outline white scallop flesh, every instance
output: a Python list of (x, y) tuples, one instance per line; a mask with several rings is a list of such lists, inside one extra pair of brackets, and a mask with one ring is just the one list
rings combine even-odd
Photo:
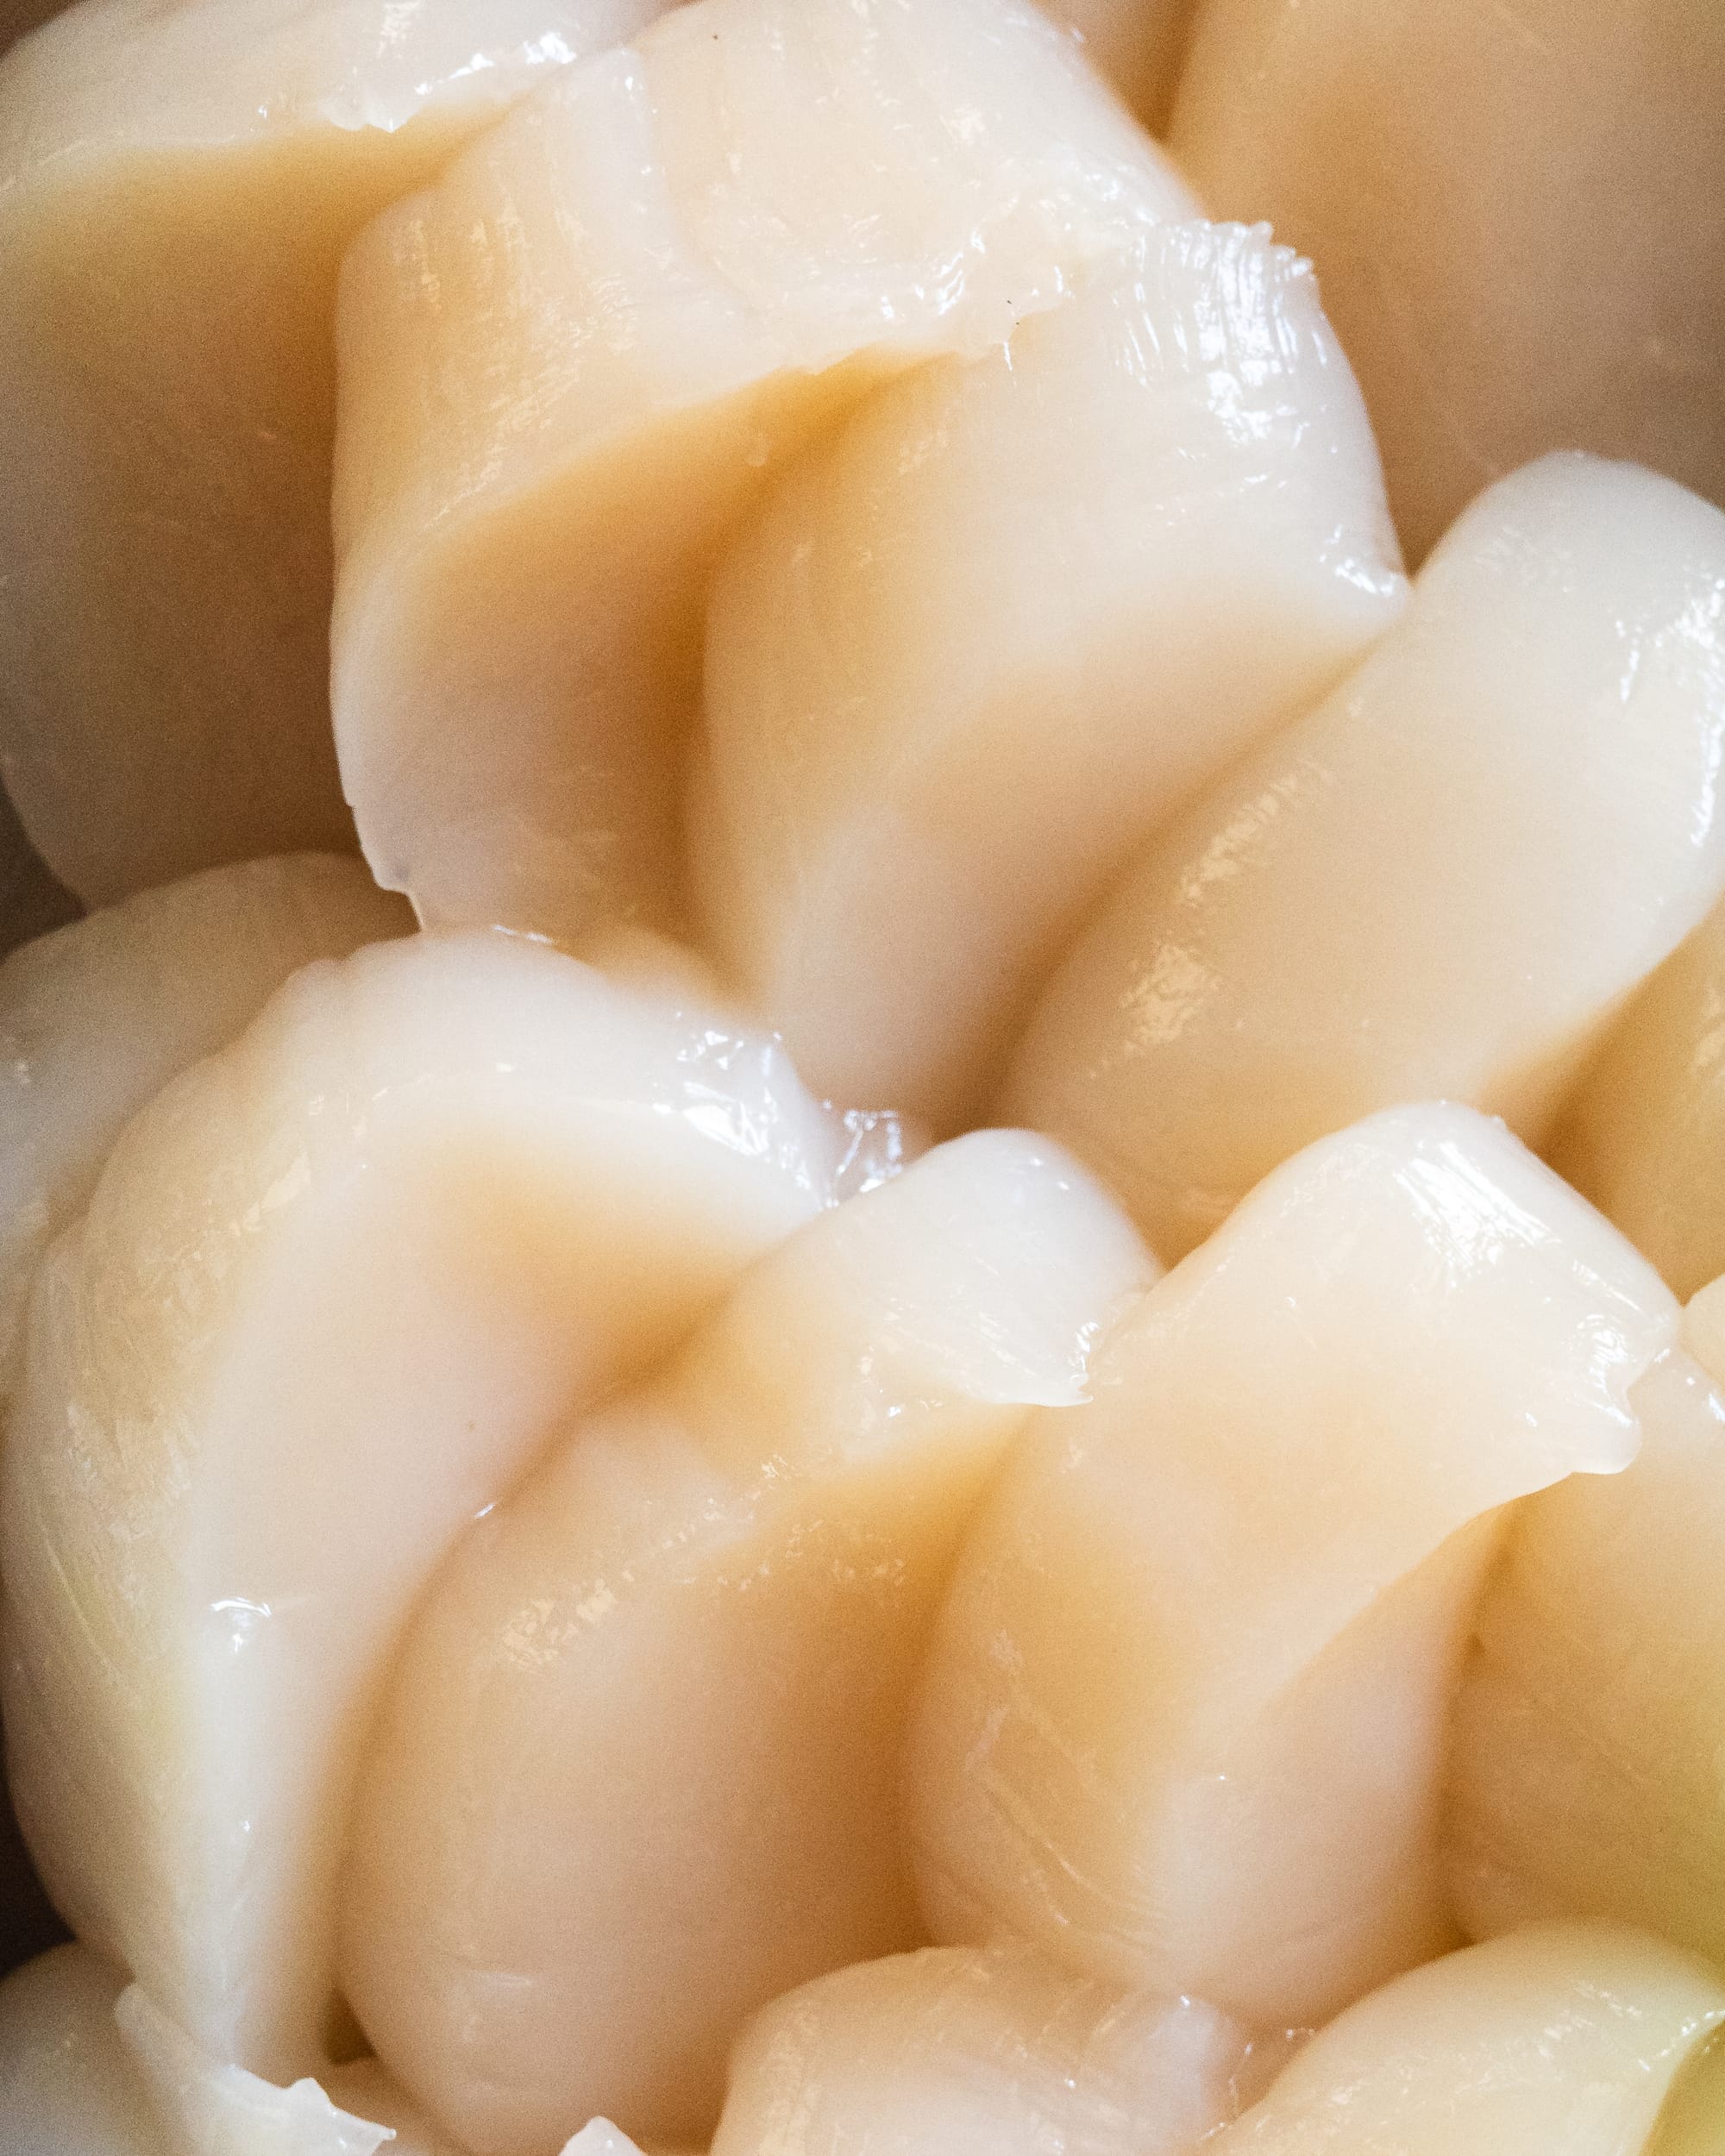
[(1716, 1971), (1652, 1934), (1607, 1926), (1539, 1926), (1439, 1959), (1382, 1987), (1319, 2033), (1278, 2078), (1264, 2100), (1205, 2147), (1207, 2156), (1630, 2156), (1647, 2147), (1667, 2095), (1725, 2016), (1725, 1991)]
[(357, 861), (306, 854), (226, 866), (140, 895), (36, 939), (0, 962), (0, 1394), (8, 1389), (36, 1263), (53, 1238), (86, 1203), (104, 1161), (127, 1119), (190, 1063), (226, 1045), (300, 966), (410, 931), (412, 916), (398, 898), (380, 892)]
[(845, 1134), (808, 1099), (775, 1044), (618, 987), (560, 953), (503, 937), (414, 937), (299, 972), (231, 1049), (185, 1073), (127, 1127), (84, 1217), (54, 1246), (40, 1273), (26, 1372), (5, 1451), (0, 1541), (6, 1600), (5, 1721), (18, 1814), (52, 1891), (75, 1930), (129, 1967), (199, 2051), (281, 2083), (318, 2070), (331, 1984), (336, 1864), (360, 1740), (401, 1623), (443, 1554), (474, 1517), (503, 1497), (570, 1413), (660, 1354), (750, 1260), (824, 1206)]
[(599, 2112), (633, 2134), (681, 2143), (706, 2134), (718, 2113), (727, 2047), (745, 2016), (786, 1988), (839, 1965), (920, 1940), (900, 1823), (899, 1779), (905, 1720), (934, 1612), (965, 1522), (1032, 1403), (1080, 1400), (1097, 1338), (1155, 1271), (1123, 1214), (1058, 1150), (1025, 1134), (986, 1131), (956, 1141), (810, 1225), (754, 1269), (663, 1372), (579, 1424), (517, 1495), (469, 1532), (415, 1619), (367, 1752), (342, 1888), (342, 1985), (379, 2055), (480, 2156), (554, 2156), (571, 2120)]
[(670, 924), (681, 909), (681, 761), (699, 703), (704, 593), (731, 529), (781, 461), (884, 379), (944, 353), (983, 354), (1164, 216), (1197, 214), (1184, 182), (1027, 0), (699, 0), (666, 15), (627, 47), (569, 71), (461, 158), (438, 185), (380, 218), (346, 263), (342, 304), (333, 697), (342, 775), (373, 870), (433, 924), (499, 924), (568, 940), (606, 918)]
[(1440, 1105), (1389, 1111), (1308, 1150), (1264, 1182), (1221, 1232), (1150, 1293), (1100, 1356), (1088, 1408), (1035, 1420), (966, 1543), (927, 1663), (908, 1782), (924, 1908), (938, 1939), (980, 1942), (1007, 1928), (1108, 1982), (1204, 1996), (1257, 2030), (1314, 2025), (1385, 1977), (1452, 1944), (1438, 1833), (1450, 1704), (1504, 1505), (1572, 1472), (1621, 1470), (1636, 1451), (1629, 1385), (1676, 1335), (1678, 1308), (1644, 1260), (1497, 1125), (1465, 1109)]
[(640, 28), (658, 0), (80, 0), (0, 60), (0, 676), (7, 682), (0, 754), (22, 820), (51, 868), (88, 903), (102, 904), (214, 864), (285, 849), (353, 845), (331, 739), (329, 697), (329, 502), (336, 387), (333, 334), (337, 273), (346, 246), (379, 210), (433, 178), (460, 147), (547, 75)]
[(1030, 1947), (1005, 1940), (988, 1948), (932, 1948), (844, 1969), (791, 1992), (762, 2011), (732, 2053), (730, 2089), (712, 2156), (1179, 2156), (1234, 2114), (1235, 2080), (1245, 2062), (1245, 2036), (1227, 2017), (1194, 2000), (1132, 1993), (1072, 1973)]
[(982, 360), (932, 365), (878, 392), (837, 436), (797, 459), (731, 547), (711, 597), (691, 847), (704, 921), (739, 984), (781, 1029), (812, 1085), (844, 1100), (888, 1101), (947, 1131), (974, 1122), (1037, 986), (1137, 843), (1259, 738), (1314, 704), (1396, 618), (1407, 595), (1368, 420), (1308, 267), (1259, 229), (1178, 222), (1154, 230), (1063, 307), (1033, 318)]
[(1725, 820), (1717, 811), (1725, 743), (1725, 514), (1667, 480), (1629, 467), (1558, 454), (1482, 494), (1426, 564), (1402, 620), (1316, 710), (1276, 736), (1145, 846), (1057, 972), (1017, 1056), (1002, 1112), (1063, 1139), (1115, 1185), (1167, 1263), (1192, 1248), (1262, 1175), (1304, 1144), (1395, 1101), (1451, 1097), (1501, 1113), (1538, 1145), (1626, 996), (1703, 919), (1725, 887)]

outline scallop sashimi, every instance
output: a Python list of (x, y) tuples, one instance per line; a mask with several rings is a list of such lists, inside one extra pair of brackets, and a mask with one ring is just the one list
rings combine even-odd
[(194, 2043), (135, 1984), (122, 1993), (113, 2009), (119, 2036), (132, 2061), (141, 2096), (151, 2111), (161, 2120), (175, 2156), (373, 2156), (393, 2138), (391, 2130), (379, 2122), (360, 2117), (336, 2104), (319, 2082), (309, 2077), (279, 2087), (233, 2064), (215, 2060)]
[(1448, 1708), (1503, 1505), (1573, 1472), (1622, 1470), (1636, 1449), (1628, 1385), (1676, 1334), (1678, 1309), (1645, 1261), (1500, 1127), (1463, 1108), (1393, 1110), (1312, 1148), (1272, 1175), (1213, 1239), (1149, 1294), (1100, 1357), (1088, 1409), (1034, 1421), (966, 1545), (930, 1658), (909, 1770), (923, 1903), (938, 1938), (980, 1941), (1007, 1927), (1107, 1981), (1204, 1996), (1257, 2029), (1312, 2024), (1452, 1940), (1440, 1861), (1439, 1810)]
[(1561, 1915), (1610, 1918), (1656, 1930), (1717, 1962), (1725, 1956), (1725, 1395), (1686, 1354), (1668, 1355), (1638, 1383), (1633, 1396), (1644, 1440), (1634, 1465), (1609, 1486), (1580, 1478), (1544, 1493), (1520, 1509), (1477, 1622), (1477, 1639), (1454, 1708), (1447, 1827), (1454, 1906), (1475, 1936)]
[(36, 1262), (51, 1240), (86, 1202), (108, 1151), (129, 1118), (191, 1062), (227, 1044), (299, 967), (411, 931), (411, 915), (398, 897), (380, 892), (358, 862), (310, 854), (231, 865), (132, 899), (29, 943), (0, 962), (0, 1392), (6, 1390)]
[(25, 825), (51, 868), (87, 902), (103, 903), (212, 864), (287, 849), (352, 846), (330, 736), (328, 684), (336, 279), (346, 245), (378, 210), (432, 177), (460, 145), (551, 70), (638, 27), (657, 10), (651, 0), (82, 0), (0, 62), (0, 761)]
[(1071, 42), (1023, 0), (698, 0), (664, 16), (630, 46), (569, 72), (465, 155), (438, 186), (382, 217), (351, 255), (343, 276), (334, 696), (342, 774), (373, 868), (435, 924), (502, 924), (568, 939), (604, 917), (671, 921), (681, 907), (679, 757), (699, 701), (704, 589), (727, 534), (775, 464), (886, 376), (941, 353), (982, 354), (1063, 297), (1076, 276), (1164, 216), (1195, 214), (1185, 185), (1081, 62)]
[(1691, 1296), (1725, 1271), (1725, 909), (1716, 909), (1633, 1000), (1565, 1106), (1549, 1147), (1553, 1164), (1652, 1258), (1677, 1294)]
[(1652, 1935), (1606, 1926), (1541, 1926), (1441, 1958), (1383, 1986), (1318, 2034), (1239, 2122), (1206, 2145), (1206, 2156), (1632, 2156), (1648, 2147), (1667, 2096), (1725, 2017), (1725, 1989), (1716, 1971)]
[(231, 1049), (186, 1072), (127, 1128), (85, 1215), (44, 1261), (0, 1494), (6, 1633), (4, 1715), (19, 1817), (60, 1906), (79, 1934), (124, 1963), (200, 2051), (280, 2083), (318, 2069), (332, 1978), (335, 1873), (358, 1744), (400, 1622), (445, 1550), (477, 1513), (500, 1499), (569, 1413), (662, 1351), (745, 1264), (825, 1203), (837, 1139), (771, 1044), (626, 993), (560, 954), (503, 937), (390, 943), (299, 974)]
[(1150, 843), (1057, 973), (1019, 1051), (1005, 1096), (1007, 1114), (1062, 1138), (1119, 1188), (1164, 1261), (1186, 1252), (1277, 1162), (1320, 1135), (1400, 1100), (1454, 1097), (1500, 1113), (1538, 1144), (1622, 1000), (1704, 918), (1725, 883), (1725, 820), (1717, 814), (1718, 768), (1725, 749), (1725, 516), (1670, 482), (1630, 467), (1559, 455), (1501, 482), (1469, 511), (1422, 571), (1402, 621), (1321, 706), (1275, 738)]
[[(334, 2078), (348, 2092), (385, 2101), (375, 2120), (335, 2103), (314, 2084), (278, 2090), (239, 2070), (204, 2060), (125, 1984), (125, 1978), (85, 1946), (58, 1947), (13, 1972), (0, 1986), (0, 2120), (5, 2123), (7, 2156), (370, 2156), (387, 2141), (397, 2119), (413, 2119), (375, 2065), (342, 2070)], [(390, 2156), (460, 2156), (432, 2138), (396, 2133)]]
[(0, 2110), (9, 2156), (180, 2156), (172, 2148), (119, 2035), (113, 2010), (127, 1979), (83, 1946), (60, 1946), (16, 1970), (0, 1983)]
[(1309, 708), (1394, 621), (1406, 595), (1367, 420), (1307, 267), (1260, 231), (1177, 222), (1145, 237), (1127, 260), (979, 362), (933, 365), (879, 392), (836, 438), (798, 459), (726, 555), (708, 609), (704, 732), (690, 833), (706, 920), (736, 979), (781, 1031), (811, 1085), (846, 1100), (886, 1100), (948, 1130), (972, 1119), (1034, 987), (1132, 846), (1262, 734)]
[(1243, 2032), (1214, 2010), (1190, 1999), (1134, 1994), (1073, 1974), (1028, 1946), (1004, 1941), (986, 1948), (931, 1948), (839, 1971), (778, 1999), (750, 2025), (732, 2053), (730, 2089), (712, 2156), (832, 2156), (837, 2150), (880, 2156), (1181, 2156), (1233, 2114), (1235, 2081), (1247, 2053)]
[(1571, 447), (1646, 463), (1725, 503), (1725, 12), (1682, 0), (1514, 0), (1514, 4), (1434, 5), (1406, 0), (1203, 0), (1173, 121), (1175, 150), (1215, 215), (1272, 220), (1280, 236), (1313, 256), (1380, 433), (1397, 521), (1416, 561), (1480, 488), (1534, 456)]
[(930, 1625), (962, 1527), (1030, 1405), (1077, 1401), (1097, 1333), (1154, 1272), (1125, 1216), (1059, 1152), (1029, 1137), (991, 1131), (954, 1141), (878, 1189), (819, 1218), (754, 1269), (664, 1373), (577, 1427), (516, 1497), (469, 1532), (415, 1620), (367, 1755), (343, 1886), (342, 1984), (370, 2039), (398, 2076), (480, 2156), (554, 2156), (571, 2119), (601, 2112), (637, 2135), (692, 2141), (717, 2118), (728, 2046), (744, 2018), (776, 1994), (830, 1968), (920, 1940), (897, 1802), (903, 1728)]

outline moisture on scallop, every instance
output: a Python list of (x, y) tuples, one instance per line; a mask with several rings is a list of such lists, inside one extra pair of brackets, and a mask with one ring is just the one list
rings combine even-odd
[(331, 738), (329, 696), (335, 295), (342, 254), (369, 217), (427, 179), (533, 83), (649, 20), (655, 0), (80, 0), (0, 61), (0, 761), (25, 828), (53, 870), (87, 903), (104, 903), (214, 864), (285, 849), (352, 847)]
[(439, 185), (380, 218), (347, 261), (341, 305), (333, 699), (342, 770), (367, 857), (383, 884), (407, 891), (430, 924), (501, 924), (567, 941), (607, 918), (665, 925), (681, 911), (681, 766), (699, 701), (705, 590), (731, 528), (777, 465), (881, 380), (941, 354), (984, 354), (1162, 217), (1196, 214), (1190, 192), (1057, 29), (1025, 0), (697, 0), (540, 92), (457, 162)]
[(637, 2135), (686, 2142), (712, 2130), (729, 2046), (743, 2019), (778, 1993), (835, 1966), (919, 1942), (897, 1793), (905, 1720), (932, 1620), (970, 1510), (1032, 1403), (1078, 1401), (1099, 1333), (1155, 1270), (1119, 1208), (1057, 1150), (1024, 1134), (985, 1131), (939, 1148), (883, 1186), (821, 1216), (756, 1267), (662, 1373), (573, 1426), (518, 1495), (469, 1532), (419, 1613), (386, 1698), (361, 1783), (343, 1887), (342, 1986), (380, 2054), (478, 2156), (554, 2156), (570, 2117), (600, 2112)]
[(1502, 1114), (1530, 1144), (1540, 1144), (1626, 996), (1703, 920), (1725, 886), (1725, 820), (1718, 813), (1718, 768), (1725, 746), (1725, 515), (1668, 480), (1634, 468), (1566, 454), (1542, 460), (1481, 496), (1421, 571), (1407, 611), (1353, 674), (1151, 840), (1057, 970), (1017, 1052), (1001, 1100), (1004, 1114), (1061, 1138), (1119, 1189), (1165, 1263), (1198, 1244), (1262, 1175), (1302, 1144), (1392, 1102), (1449, 1097)]
[(1440, 1819), (1450, 1702), (1506, 1504), (1574, 1473), (1621, 1470), (1636, 1451), (1629, 1385), (1676, 1335), (1678, 1307), (1643, 1259), (1500, 1126), (1466, 1109), (1443, 1106), (1391, 1110), (1312, 1147), (1271, 1175), (1206, 1245), (1150, 1292), (1104, 1347), (1087, 1408), (1037, 1416), (967, 1542), (930, 1651), (910, 1755), (909, 1793), (923, 1907), (938, 1939), (979, 1942), (1006, 1927), (1101, 1978), (1205, 1997), (1257, 2029), (1312, 2024), (1454, 1940), (1440, 1858)]
[(84, 1214), (44, 1262), (3, 1466), (4, 1718), (18, 1816), (58, 1904), (80, 1935), (122, 1960), (200, 2051), (280, 2082), (320, 2067), (333, 1978), (336, 1877), (348, 1795), (371, 1703), (401, 1623), (448, 1545), (509, 1489), (568, 1413), (659, 1355), (751, 1259), (829, 1202), (842, 1133), (811, 1102), (774, 1043), (617, 987), (561, 954), (494, 936), (386, 943), (298, 974), (230, 1049), (187, 1071), (127, 1127)]
[(1262, 736), (1313, 705), (1395, 621), (1407, 596), (1367, 419), (1308, 268), (1261, 230), (1176, 222), (1146, 235), (1124, 260), (982, 360), (935, 364), (877, 393), (834, 439), (797, 459), (727, 552), (707, 610), (704, 724), (691, 799), (690, 843), (703, 922), (737, 981), (782, 1031), (809, 1082), (842, 1100), (888, 1101), (946, 1131), (974, 1120), (1035, 988), (1135, 844)]

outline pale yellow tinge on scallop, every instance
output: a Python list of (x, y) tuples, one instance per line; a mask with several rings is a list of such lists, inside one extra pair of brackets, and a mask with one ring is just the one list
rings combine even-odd
[[(1476, 1639), (1453, 1709), (1446, 1839), (1453, 1903), (1465, 1927), (1479, 1937), (1548, 1917), (1602, 1917), (1653, 1928), (1719, 1963), (1725, 1954), (1725, 1390), (1691, 1355), (1673, 1350), (1638, 1382), (1631, 1397), (1644, 1437), (1634, 1464), (1609, 1484), (1577, 1478), (1521, 1507), (1476, 1622)], [(1708, 1297), (1685, 1313), (1685, 1344), (1704, 1348)]]
[(975, 1119), (1034, 990), (1134, 846), (1262, 736), (1313, 705), (1396, 619), (1407, 596), (1367, 419), (1308, 268), (1261, 230), (1173, 222), (984, 359), (934, 365), (878, 393), (842, 431), (796, 461), (727, 553), (708, 609), (703, 734), (691, 809), (691, 849), (705, 924), (737, 982), (779, 1028), (816, 1089), (848, 1100), (890, 1102), (949, 1131)]
[(1264, 1174), (1304, 1144), (1391, 1102), (1445, 1096), (1499, 1112), (1537, 1146), (1624, 999), (1705, 916), (1725, 886), (1725, 515), (1664, 479), (1577, 455), (1532, 465), (1482, 496), (1430, 559), (1400, 622), (1317, 709), (1272, 738), (1147, 844), (1056, 975), (1013, 1060), (1002, 1112), (1062, 1138), (1114, 1184), (1166, 1262), (1193, 1248)]
[(405, 2100), (373, 2059), (334, 2070), (320, 2086), (277, 2087), (201, 2054), (120, 1974), (86, 1947), (74, 1943), (52, 1951), (15, 1971), (0, 1986), (0, 2115), (8, 2156), (371, 2156), (385, 2147), (392, 2156), (461, 2156)]
[(658, 0), (81, 0), (0, 61), (0, 679), (5, 682), (0, 764), (27, 830), (57, 874), (89, 903), (103, 903), (219, 862), (292, 849), (351, 846), (331, 739), (328, 691), (335, 288), (342, 253), (369, 217), (418, 185), (535, 82), (650, 19)]
[(568, 940), (608, 917), (663, 925), (681, 911), (681, 761), (699, 698), (705, 587), (730, 530), (777, 463), (882, 379), (935, 355), (986, 352), (1159, 218), (1195, 213), (1182, 181), (1027, 0), (696, 0), (618, 51), (570, 72), (367, 235), (343, 271), (335, 712), (344, 782), (373, 869), (433, 924), (501, 924)]
[(1725, 1990), (1716, 1971), (1653, 1935), (1607, 1926), (1540, 1926), (1441, 1959), (1387, 1984), (1319, 2033), (1239, 2122), (1205, 2145), (1207, 2156), (1634, 2156), (1653, 2146), (1673, 2156), (1702, 2156), (1705, 2144), (1653, 2140), (1667, 2096), (1725, 2016)]
[(1565, 1106), (1551, 1138), (1552, 1163), (1653, 1258), (1676, 1294), (1693, 1295), (1725, 1271), (1725, 909), (1716, 908), (1631, 1001)]

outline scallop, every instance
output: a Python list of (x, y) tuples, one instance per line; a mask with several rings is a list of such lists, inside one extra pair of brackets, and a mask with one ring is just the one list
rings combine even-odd
[(1407, 612), (1349, 679), (1150, 841), (1064, 962), (1038, 1008), (1005, 1088), (1003, 1112), (1062, 1138), (1117, 1187), (1166, 1263), (1190, 1250), (1270, 1168), (1307, 1143), (1393, 1102), (1446, 1096), (1503, 1115), (1529, 1144), (1540, 1144), (1626, 997), (1705, 917), (1725, 884), (1725, 824), (1716, 808), (1725, 743), (1725, 516), (1665, 479), (1577, 455), (1543, 460), (1482, 495), (1423, 568)]
[(847, 1968), (787, 1994), (753, 2021), (732, 2053), (729, 2093), (712, 2156), (1181, 2156), (1233, 2115), (1235, 2082), (1247, 2059), (1244, 2033), (1201, 2001), (1129, 1992), (1073, 1974), (1032, 1948), (1006, 1940), (984, 1948), (931, 1948)]
[(478, 1514), (503, 1499), (569, 1413), (661, 1354), (749, 1262), (826, 1204), (844, 1134), (817, 1110), (772, 1042), (731, 1031), (699, 1010), (632, 993), (558, 953), (498, 937), (407, 939), (301, 971), (231, 1049), (186, 1072), (127, 1128), (85, 1213), (44, 1261), (0, 1495), (7, 1736), (20, 1820), (59, 1905), (79, 1934), (133, 1971), (158, 2010), (204, 2055), (281, 2084), (321, 2070), (330, 2003), (339, 1850), (362, 1734), (403, 1620), (446, 1551)]
[(1725, 1394), (1688, 1355), (1672, 1351), (1640, 1382), (1632, 1395), (1644, 1443), (1634, 1466), (1610, 1483), (1580, 1477), (1543, 1493), (1520, 1509), (1477, 1621), (1477, 1635), (1454, 1709), (1446, 1832), (1454, 1904), (1467, 1930), (1479, 1937), (1548, 1917), (1604, 1917), (1658, 1931), (1713, 1960), (1725, 1959)]
[(727, 2048), (744, 2018), (778, 1993), (830, 1968), (920, 1940), (897, 1796), (906, 1717), (933, 1617), (964, 1523), (1032, 1404), (1079, 1401), (1096, 1337), (1155, 1269), (1119, 1209), (1055, 1149), (1026, 1135), (987, 1131), (960, 1139), (810, 1225), (755, 1268), (663, 1372), (578, 1424), (519, 1493), (468, 1533), (416, 1618), (367, 1755), (342, 1889), (342, 1984), (379, 2054), (477, 2156), (555, 2156), (570, 2120), (600, 2112), (635, 2135), (682, 2143), (706, 2138), (719, 2109)]
[(925, 1910), (939, 1940), (981, 1943), (1007, 1929), (1105, 1982), (1205, 1997), (1256, 2030), (1314, 2025), (1389, 1976), (1455, 1943), (1440, 1856), (1440, 1812), (1450, 1702), (1505, 1505), (1577, 1471), (1613, 1473), (1635, 1454), (1630, 1383), (1675, 1337), (1678, 1311), (1645, 1261), (1499, 1126), (1464, 1108), (1440, 1106), (1389, 1111), (1308, 1150), (1265, 1181), (1220, 1232), (1148, 1294), (1102, 1349), (1088, 1408), (1035, 1419), (966, 1544), (928, 1661), (908, 1761), (912, 1823)]
[(411, 914), (398, 898), (380, 892), (358, 862), (309, 854), (225, 866), (135, 897), (37, 939), (0, 962), (0, 1090), (4, 1135), (0, 1145), (0, 1393), (8, 1388), (35, 1265), (51, 1240), (86, 1204), (104, 1160), (127, 1120), (185, 1068), (227, 1044), (299, 967), (410, 931)]
[(328, 698), (335, 296), (342, 254), (369, 217), (429, 179), (534, 82), (646, 22), (655, 0), (83, 0), (18, 45), (0, 66), (0, 759), (25, 828), (59, 878), (93, 905), (249, 855), (354, 844), (336, 772)]
[(1383, 442), (1392, 501), (1411, 560), (1419, 561), (1478, 490), (1531, 458), (1570, 447), (1644, 463), (1725, 503), (1725, 14), (1685, 0), (1505, 0), (1499, 5), (1434, 6), (1414, 0), (1203, 0), (1178, 92), (1170, 140), (1214, 215), (1271, 219), (1283, 238), (1313, 256)]
[[(1659, 1939), (1611, 1926), (1540, 1926), (1438, 1959), (1383, 1986), (1319, 2033), (1276, 2080), (1267, 2096), (1206, 2148), (1215, 2156), (1449, 2156), (1464, 2150), (1509, 2156), (1626, 2156), (1649, 2147), (1666, 2099), (1725, 2016), (1725, 1994), (1716, 1972)], [(1699, 2142), (1671, 2146), (1670, 2156), (1703, 2156)]]
[(1261, 230), (1176, 222), (1148, 235), (1128, 261), (979, 361), (933, 365), (877, 393), (837, 437), (797, 460), (728, 553), (708, 608), (703, 743), (690, 829), (705, 921), (740, 989), (783, 1031), (810, 1083), (843, 1100), (890, 1101), (943, 1131), (973, 1123), (1034, 990), (1135, 845), (1251, 744), (1315, 703), (1396, 618), (1406, 595), (1368, 422), (1307, 267)]
[(440, 184), (377, 221), (343, 271), (333, 699), (342, 772), (373, 869), (434, 925), (501, 924), (568, 942), (608, 918), (664, 927), (681, 912), (681, 763), (699, 704), (705, 591), (731, 530), (775, 469), (881, 380), (941, 354), (984, 354), (1164, 216), (1195, 214), (1188, 189), (1029, 0), (699, 0), (546, 88), (463, 157)]

